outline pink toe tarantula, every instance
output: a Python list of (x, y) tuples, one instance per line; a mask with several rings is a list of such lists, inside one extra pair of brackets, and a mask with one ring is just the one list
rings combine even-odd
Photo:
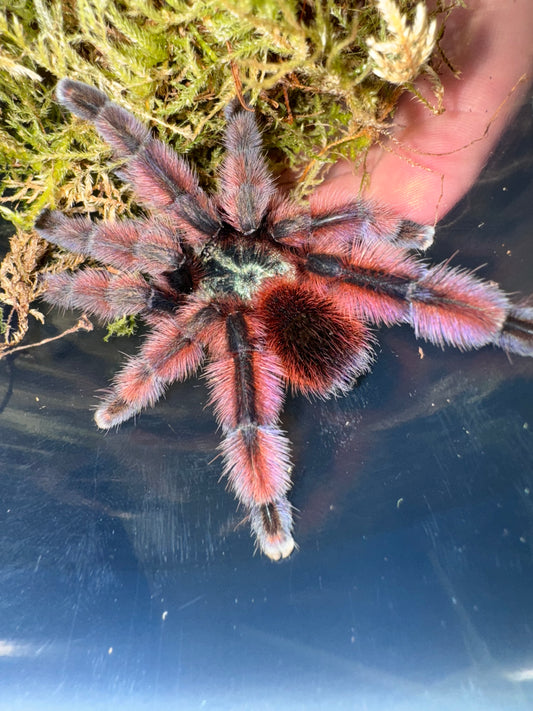
[(304, 207), (279, 192), (267, 168), (254, 114), (235, 101), (227, 108), (226, 153), (220, 170), (218, 195), (204, 193), (193, 170), (166, 145), (152, 137), (149, 129), (96, 88), (65, 78), (57, 87), (58, 102), (80, 118), (90, 120), (123, 162), (119, 176), (131, 184), (141, 206), (151, 212), (149, 218), (97, 223), (83, 217), (67, 217), (57, 211), (44, 210), (35, 224), (42, 237), (71, 251), (86, 255), (112, 268), (91, 268), (47, 277), (45, 298), (54, 305), (81, 309), (105, 320), (135, 314), (143, 318), (150, 330), (140, 350), (117, 375), (95, 414), (96, 425), (108, 430), (159, 400), (168, 384), (190, 377), (207, 357), (205, 373), (210, 390), (210, 400), (223, 433), (224, 470), (233, 491), (246, 510), (260, 550), (273, 560), (288, 557), (294, 549), (292, 512), (287, 496), (290, 485), (290, 445), (279, 424), (286, 385), (298, 393), (323, 397), (345, 393), (371, 365), (373, 337), (367, 324), (411, 323), (417, 337), (466, 350), (492, 344), (525, 356), (533, 356), (533, 307), (524, 302), (512, 305), (499, 287), (446, 264), (430, 266), (411, 253), (431, 243), (433, 231), (355, 198), (335, 208), (322, 205)]

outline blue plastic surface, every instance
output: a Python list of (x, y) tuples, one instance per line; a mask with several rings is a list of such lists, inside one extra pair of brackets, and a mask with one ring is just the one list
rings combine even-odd
[[(174, 387), (166, 400), (117, 430), (102, 435), (91, 421), (96, 389), (104, 388), (124, 356), (139, 344), (136, 338), (102, 342), (103, 331), (76, 335), (0, 361), (0, 710), (5, 711), (154, 709), (388, 711), (527, 711), (533, 708), (533, 362), (489, 348), (465, 354), (416, 341), (407, 327), (380, 331), (380, 353), (372, 373), (346, 398), (324, 402), (289, 397), (282, 422), (294, 443), (294, 484), (290, 499), (298, 509), (295, 534), (301, 550), (279, 565), (254, 554), (248, 526), (219, 478), (218, 437), (201, 379)], [(437, 242), (428, 255), (436, 262), (459, 250), (454, 262), (471, 268), (486, 263), (481, 275), (501, 283), (509, 291), (533, 292), (533, 181), (530, 107), (526, 108), (476, 187), (437, 230)], [(31, 337), (35, 342), (75, 323), (75, 315), (52, 312), (45, 327), (34, 326)]]

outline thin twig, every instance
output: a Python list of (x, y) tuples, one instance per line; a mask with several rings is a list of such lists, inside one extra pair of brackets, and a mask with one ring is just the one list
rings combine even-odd
[(34, 347), (41, 346), (61, 338), (67, 335), (83, 330), (89, 332), (93, 330), (93, 324), (84, 313), (75, 325), (56, 336), (47, 338), (42, 340), (37, 343), (17, 346), (0, 353), (0, 359), (12, 353)]
[[(242, 82), (239, 75), (239, 71), (236, 62), (230, 58), (230, 66), (235, 85), (235, 89), (239, 102), (244, 110), (250, 112), (254, 112), (254, 109), (248, 106), (244, 98), (242, 90)], [(229, 41), (226, 41), (226, 45), (229, 53), (233, 51), (232, 47)]]

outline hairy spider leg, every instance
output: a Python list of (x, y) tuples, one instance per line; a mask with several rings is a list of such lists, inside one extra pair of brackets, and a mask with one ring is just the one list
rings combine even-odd
[(154, 277), (149, 284), (139, 273), (122, 273), (114, 274), (107, 270), (89, 268), (73, 273), (62, 273), (54, 275), (46, 275), (43, 280), (46, 287), (44, 297), (49, 303), (66, 308), (78, 308), (105, 321), (132, 315), (140, 314), (150, 324), (155, 326), (161, 314), (174, 312), (186, 299), (185, 289), (179, 288), (185, 286), (188, 276), (174, 272), (169, 275), (163, 274), (160, 278)]
[(168, 225), (151, 220), (126, 220), (119, 222), (107, 222), (95, 223), (83, 216), (66, 217), (62, 212), (45, 209), (40, 214), (35, 222), (35, 226), (40, 235), (50, 242), (73, 252), (92, 257), (103, 263), (124, 271), (139, 271), (156, 275), (169, 270), (174, 270), (180, 266), (184, 258), (178, 238)]
[(512, 304), (506, 319), (501, 330), (498, 345), (505, 350), (515, 353), (522, 356), (533, 356), (533, 306), (531, 300), (516, 304)]
[(224, 433), (221, 449), (225, 460), (225, 471), (230, 485), (237, 497), (249, 510), (251, 523), (259, 548), (270, 558), (275, 560), (289, 556), (294, 547), (291, 507), (286, 497), (290, 484), (290, 468), (289, 441), (277, 425), (283, 402), (283, 372), (279, 359), (265, 348), (257, 319), (237, 304), (220, 317), (209, 337), (210, 364), (206, 371), (215, 413)]
[(204, 350), (199, 334), (216, 314), (210, 306), (199, 300), (191, 298), (188, 303), (177, 316), (161, 314), (153, 332), (148, 335), (137, 356), (132, 357), (115, 377), (111, 389), (95, 413), (95, 421), (100, 428), (107, 429), (128, 419), (146, 407), (153, 406), (162, 395), (167, 385), (173, 382), (184, 380), (192, 375), (203, 360)]
[(139, 314), (149, 308), (154, 295), (154, 290), (141, 275), (123, 273), (115, 274), (103, 269), (88, 268), (74, 273), (63, 273), (52, 275), (47, 275), (44, 280), (46, 287), (45, 298), (49, 303), (66, 308), (78, 308), (90, 314), (107, 321), (127, 315)]
[(225, 219), (236, 229), (245, 235), (251, 234), (259, 229), (275, 192), (274, 182), (267, 168), (261, 149), (262, 142), (253, 111), (246, 111), (235, 100), (228, 108), (226, 115), (228, 120), (225, 139), (226, 153), (220, 172), (219, 202), (225, 213)]
[(119, 172), (120, 176), (132, 184), (137, 197), (145, 206), (165, 211), (172, 216), (183, 233), (183, 239), (193, 246), (199, 246), (216, 233), (220, 226), (213, 202), (199, 186), (197, 178), (190, 166), (165, 144), (151, 137), (149, 130), (129, 112), (108, 99), (103, 92), (82, 83), (64, 78), (58, 83), (57, 96), (59, 102), (77, 116), (92, 121), (99, 133), (113, 149), (116, 156), (127, 161)]
[(313, 247), (323, 244), (336, 244), (341, 248), (350, 248), (354, 239), (371, 244), (377, 241), (389, 242), (404, 249), (425, 250), (433, 243), (434, 228), (401, 218), (390, 209), (370, 201), (358, 199), (337, 206), (325, 205), (322, 199), (312, 198), (310, 204), (312, 240)]
[(309, 207), (304, 209), (291, 199), (280, 199), (273, 204), (269, 221), (269, 233), (275, 241), (292, 246), (319, 251), (322, 245), (341, 254), (349, 253), (355, 242), (371, 245), (376, 242), (383, 242), (392, 244), (403, 249), (426, 250), (433, 242), (434, 228), (403, 219), (385, 207), (359, 199), (351, 201), (335, 207), (323, 204), (323, 197), (318, 202), (312, 195)]
[(416, 335), (441, 346), (447, 343), (457, 347), (462, 350), (481, 347), (490, 343), (497, 343), (510, 307), (507, 297), (496, 284), (478, 279), (466, 270), (449, 266), (444, 263), (429, 268), (419, 280), (411, 284), (407, 294), (410, 305), (409, 321), (413, 327)]
[(313, 287), (319, 290), (325, 290), (349, 313), (354, 313), (364, 320), (377, 324), (392, 325), (409, 319), (409, 303), (403, 296), (406, 285), (423, 277), (425, 266), (406, 251), (394, 245), (383, 242), (366, 243), (354, 241), (348, 251), (345, 245), (340, 246), (333, 240), (329, 243), (322, 242), (305, 257), (304, 268)]
[(463, 349), (477, 348), (491, 343), (523, 355), (533, 355), (531, 309), (510, 304), (504, 292), (494, 283), (481, 280), (468, 271), (444, 263), (429, 268), (405, 253), (389, 254), (390, 260), (387, 264), (387, 253), (374, 245), (371, 251), (361, 249), (350, 259), (327, 253), (312, 253), (307, 256), (305, 267), (312, 274), (325, 280), (329, 287), (346, 305), (375, 323), (382, 321), (390, 325), (395, 322), (406, 321), (412, 325), (416, 335), (441, 346), (447, 344)]

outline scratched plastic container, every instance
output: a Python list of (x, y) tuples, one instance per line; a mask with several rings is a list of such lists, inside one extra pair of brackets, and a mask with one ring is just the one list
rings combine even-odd
[[(218, 438), (204, 383), (195, 379), (173, 388), (164, 402), (105, 435), (92, 424), (95, 391), (105, 387), (120, 361), (138, 345), (136, 337), (103, 344), (103, 330), (80, 334), (0, 360), (0, 711), (163, 709), (428, 711), (529, 711), (533, 706), (533, 362), (489, 348), (463, 354), (416, 341), (408, 327), (381, 331), (378, 358), (372, 372), (347, 397), (322, 403), (289, 397), (282, 420), (294, 443), (294, 484), (290, 497), (297, 510), (295, 535), (301, 549), (279, 565), (254, 553), (248, 526), (219, 479)], [(471, 268), (486, 264), (480, 274), (524, 295), (533, 292), (533, 157), (531, 105), (525, 106), (475, 187), (439, 227), (428, 257), (437, 262), (459, 250), (455, 263)], [(75, 315), (51, 310), (45, 327), (33, 327), (31, 341), (53, 336), (75, 323)]]

